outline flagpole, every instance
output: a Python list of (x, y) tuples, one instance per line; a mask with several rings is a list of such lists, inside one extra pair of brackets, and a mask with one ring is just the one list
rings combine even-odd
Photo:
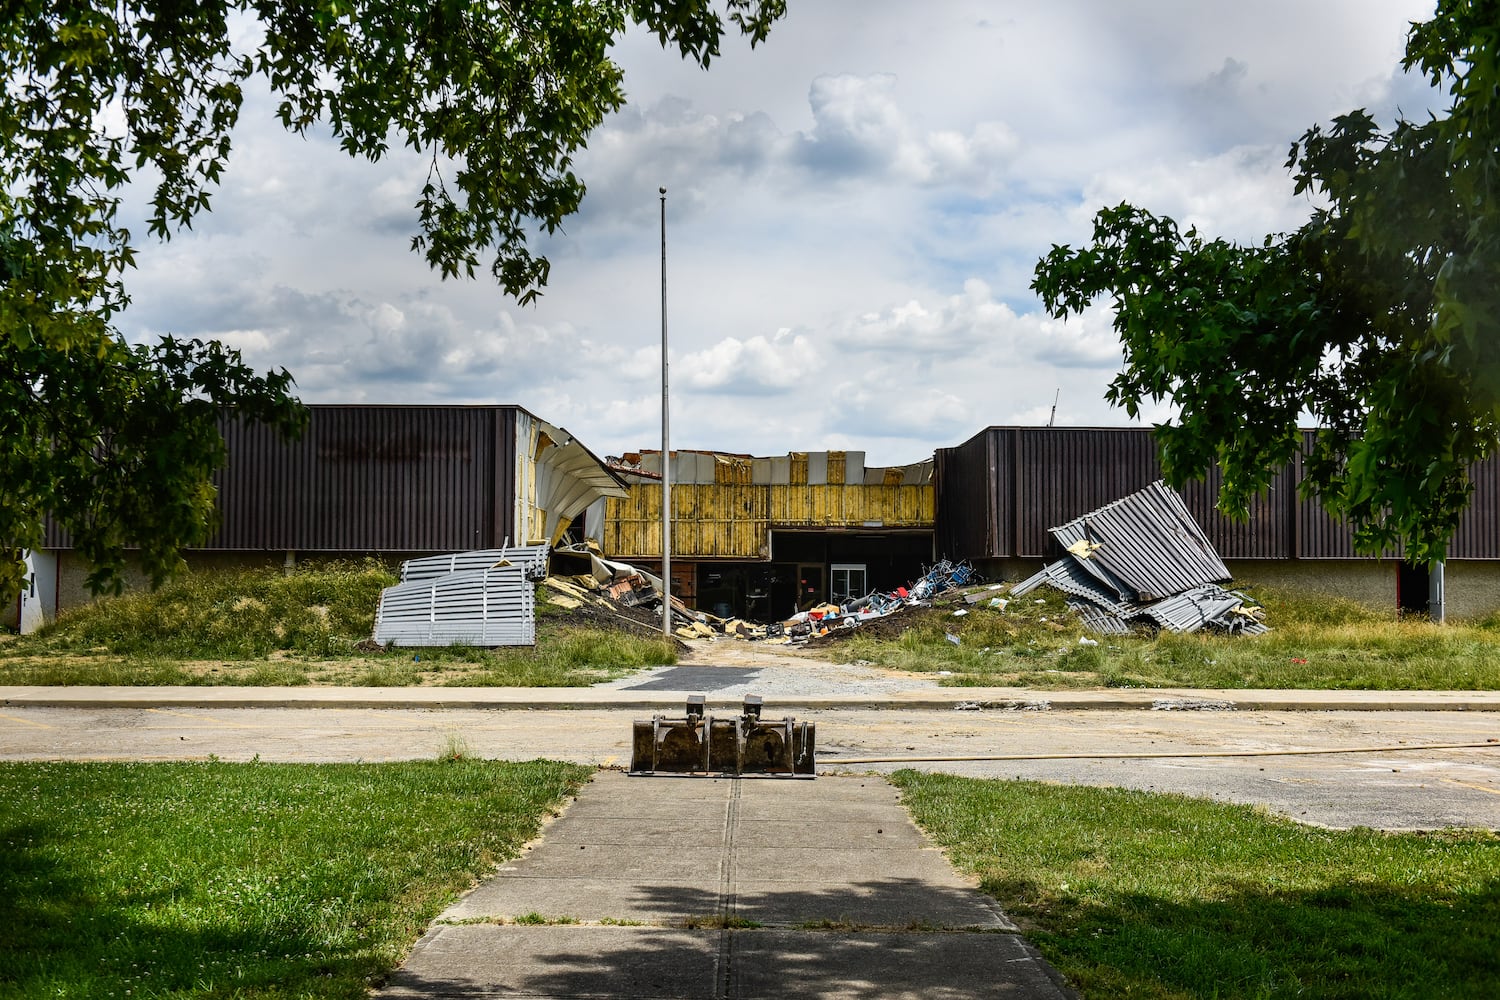
[(665, 215), (666, 187), (660, 187), (661, 276), (662, 294), (661, 316), (662, 338), (661, 356), (662, 414), (661, 472), (662, 476), (662, 571), (663, 593), (663, 632), (666, 637), (672, 636), (671, 525), (671, 458), (669, 428), (669, 394), (668, 359), (666, 257), (666, 238)]

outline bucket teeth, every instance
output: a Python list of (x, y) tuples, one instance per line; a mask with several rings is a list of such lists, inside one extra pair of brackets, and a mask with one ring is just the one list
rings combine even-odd
[(746, 695), (739, 717), (716, 717), (706, 714), (706, 697), (698, 694), (688, 697), (683, 717), (674, 719), (658, 713), (650, 720), (633, 723), (631, 774), (733, 775), (754, 775), (812, 777), (815, 772), (815, 724), (797, 721), (790, 716), (777, 720), (761, 719), (763, 700), (759, 695)]

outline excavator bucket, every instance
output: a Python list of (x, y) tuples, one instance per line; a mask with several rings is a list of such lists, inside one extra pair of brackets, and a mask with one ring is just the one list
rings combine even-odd
[(674, 719), (658, 713), (649, 721), (636, 721), (633, 726), (631, 774), (740, 775), (762, 775), (809, 778), (814, 776), (815, 724), (787, 717), (777, 720), (762, 720), (762, 698), (747, 694), (739, 717), (717, 717), (706, 714), (704, 695), (689, 696), (683, 717)]

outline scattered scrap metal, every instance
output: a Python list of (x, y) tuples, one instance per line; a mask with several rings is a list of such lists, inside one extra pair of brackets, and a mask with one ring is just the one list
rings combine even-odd
[(1063, 593), (1088, 630), (1103, 634), (1127, 634), (1135, 625), (1150, 624), (1173, 632), (1192, 632), (1206, 626), (1234, 634), (1259, 634), (1267, 631), (1259, 609), (1245, 594), (1218, 586), (1232, 576), (1178, 494), (1158, 482), (1049, 531), (1065, 550), (1065, 557), (1011, 588), (1010, 595), (1018, 598), (1044, 584)]
[[(778, 644), (800, 643), (836, 629), (853, 628), (872, 619), (884, 618), (910, 606), (929, 606), (935, 598), (955, 592), (980, 580), (971, 565), (943, 560), (933, 566), (914, 584), (888, 592), (874, 592), (843, 604), (825, 603), (781, 621), (757, 622), (735, 617), (721, 617), (689, 607), (673, 596), (674, 634), (687, 640), (727, 637)], [(544, 582), (550, 602), (572, 609), (584, 606), (630, 608), (659, 618), (663, 591), (661, 578), (627, 563), (606, 559), (589, 545), (576, 545), (552, 551), (551, 573)]]
[[(586, 608), (647, 628), (653, 618), (659, 626), (664, 589), (660, 577), (627, 563), (606, 559), (591, 543), (557, 548), (535, 545), (463, 552), (410, 560), (401, 565), (401, 584), (383, 590), (376, 616), (374, 641), (380, 645), (431, 646), (459, 643), (480, 646), (535, 644), (535, 589), (539, 583), (549, 603), (571, 610)], [(961, 593), (980, 579), (970, 565), (943, 560), (928, 569), (918, 581), (890, 592), (874, 592), (843, 604), (825, 603), (780, 622), (759, 623), (737, 618), (723, 618), (690, 608), (673, 596), (674, 633), (682, 639), (730, 637), (776, 644), (796, 643), (892, 615), (908, 607), (930, 606), (935, 598)]]
[(855, 628), (869, 621), (887, 617), (909, 607), (929, 607), (935, 599), (957, 593), (980, 582), (980, 577), (967, 562), (956, 563), (945, 559), (933, 565), (909, 587), (901, 587), (889, 592), (873, 592), (861, 598), (841, 604), (827, 603), (799, 613), (781, 624), (787, 642), (800, 642), (816, 636), (825, 636), (837, 629)]

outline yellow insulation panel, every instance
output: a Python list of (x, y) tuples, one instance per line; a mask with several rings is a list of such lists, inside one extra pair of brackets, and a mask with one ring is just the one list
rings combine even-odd
[(829, 451), (827, 455), (827, 469), (826, 482), (830, 484), (845, 484), (846, 477), (847, 459), (846, 452), (840, 451)]
[[(769, 554), (769, 533), (772, 528), (857, 528), (868, 525), (890, 528), (932, 528), (934, 520), (934, 493), (932, 485), (811, 485), (804, 483), (784, 485), (753, 485), (746, 483), (681, 484), (673, 486), (673, 556), (701, 558), (765, 559)], [(607, 500), (602, 544), (606, 553), (619, 559), (661, 557), (661, 488), (658, 483), (632, 485), (630, 498)]]
[(770, 494), (770, 520), (774, 526), (799, 527), (858, 527), (876, 522), (885, 527), (932, 528), (934, 520), (934, 493), (932, 485), (818, 485), (794, 484), (766, 486)]

